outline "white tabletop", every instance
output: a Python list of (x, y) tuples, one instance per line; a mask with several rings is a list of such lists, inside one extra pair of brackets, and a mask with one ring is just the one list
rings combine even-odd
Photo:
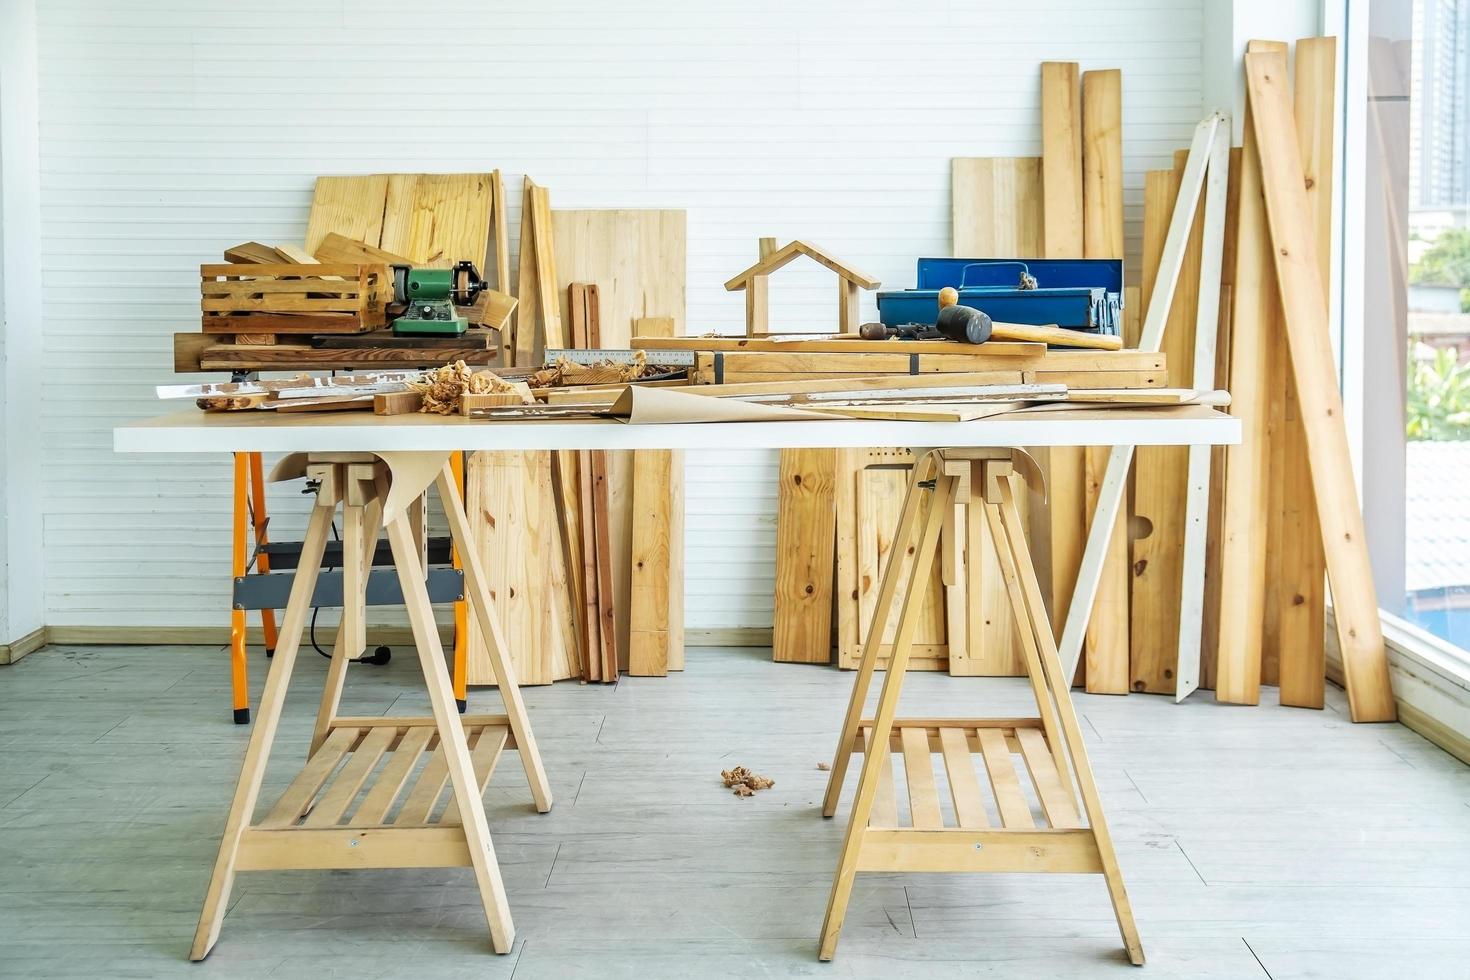
[(925, 422), (852, 420), (666, 424), (629, 424), (612, 420), (542, 421), (486, 421), (419, 414), (381, 417), (365, 412), (275, 414), (262, 411), (206, 413), (193, 409), (119, 426), (114, 431), (114, 447), (117, 452), (168, 453), (330, 451), (346, 452), (563, 449), (713, 449), (865, 447), (878, 445), (952, 447), (1235, 444), (1241, 440), (1240, 421), (1210, 408), (1194, 405), (1159, 408), (1072, 409), (1034, 413), (1016, 413), (967, 422)]

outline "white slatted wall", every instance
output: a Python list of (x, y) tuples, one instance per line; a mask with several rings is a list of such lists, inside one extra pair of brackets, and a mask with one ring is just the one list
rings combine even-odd
[[(893, 286), (911, 285), (915, 256), (949, 253), (949, 158), (1039, 153), (1038, 61), (1057, 58), (1124, 70), (1126, 198), (1131, 249), (1136, 252), (1143, 169), (1166, 165), (1200, 114), (1201, 0), (1033, 0), (1027, 3), (680, 2), (488, 4), (482, 2), (137, 0), (123, 5), (54, 0), (40, 4), (45, 372), (67, 384), (47, 385), (36, 419), (45, 440), (47, 622), (59, 625), (206, 625), (223, 623), (228, 575), (228, 466), (222, 458), (129, 458), (110, 453), (110, 425), (158, 411), (150, 386), (170, 379), (170, 334), (197, 327), (197, 265), (237, 240), (301, 241), (313, 176), (325, 172), (503, 170), (514, 202), (525, 172), (551, 188), (554, 207), (687, 207), (689, 331), (741, 329), (743, 302), (720, 284), (754, 258), (758, 236), (808, 237)], [(689, 454), (688, 625), (694, 629), (770, 625), (775, 461), (766, 453)], [(792, 267), (773, 282), (775, 327), (821, 330), (835, 322), (833, 285), (821, 270)], [(300, 528), (300, 501), (275, 506), (277, 534)]]

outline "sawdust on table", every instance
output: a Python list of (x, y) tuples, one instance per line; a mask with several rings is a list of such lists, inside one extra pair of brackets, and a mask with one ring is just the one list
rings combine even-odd
[(447, 415), (458, 414), (462, 394), (481, 394), (514, 393), (521, 395), (522, 403), (530, 404), (534, 399), (526, 385), (508, 382), (489, 370), (473, 371), (462, 359), (451, 364), (426, 372), (421, 378), (407, 382), (409, 388), (424, 395), (420, 412)]
[(722, 771), (721, 775), (727, 788), (732, 788), (735, 796), (746, 797), (753, 796), (756, 791), (770, 788), (774, 786), (774, 780), (758, 774), (743, 766), (739, 766), (732, 769)]

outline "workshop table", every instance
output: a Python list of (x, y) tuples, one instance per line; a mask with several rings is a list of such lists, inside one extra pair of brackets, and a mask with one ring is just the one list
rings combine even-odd
[[(921, 493), (954, 502), (962, 476), (1007, 543), (1008, 590), (1032, 628), (1031, 678), (1042, 717), (1032, 719), (903, 720), (892, 717), (904, 669), (888, 670), (876, 720), (859, 719), (879, 643), (868, 644), (843, 726), (823, 815), (832, 816), (849, 754), (864, 754), (863, 768), (821, 935), (820, 957), (832, 957), (855, 873), (864, 870), (955, 871), (1067, 871), (1105, 874), (1130, 959), (1143, 960), (1054, 643), (1034, 588), (1034, 576), (1004, 475), (1027, 465), (1019, 447), (1234, 444), (1242, 438), (1239, 420), (1204, 406), (1057, 408), (957, 423), (849, 420), (634, 425), (612, 420), (485, 421), (429, 415), (380, 417), (365, 413), (180, 412), (117, 427), (114, 450), (129, 453), (288, 453), (281, 477), (307, 475), (322, 481), (191, 955), (203, 959), (218, 937), (236, 870), (473, 866), (496, 952), (508, 952), (515, 935), (483, 808), (483, 792), (502, 748), (519, 751), (538, 811), (553, 803), (511, 665), (448, 462), (455, 451), (938, 447), (914, 470), (901, 533), (919, 532), (918, 554), (932, 553), (937, 522), (915, 518)], [(433, 709), (433, 718), (340, 718), (335, 715), (344, 670), (330, 670), (307, 764), (266, 818), (255, 821), (256, 803), (310, 602), (322, 548), (338, 502), (356, 531), (344, 540), (344, 572), (358, 565), (382, 525), (388, 532)], [(966, 822), (941, 830), (869, 824), (889, 763), (890, 734), (906, 760), (940, 748), (946, 763), (967, 750), (981, 752), (995, 783), (995, 757), (1020, 752), (1032, 772), (1050, 827), (992, 829)], [(464, 565), (466, 597), (486, 636), (507, 715), (460, 717), (403, 508), (435, 482)], [(344, 815), (381, 757), (389, 759), (358, 810), (373, 802), (368, 822)], [(902, 575), (891, 561), (876, 615), (886, 617)], [(1089, 824), (1082, 828), (1063, 761), (1065, 742)], [(393, 818), (389, 816), (421, 752), (429, 763)], [(900, 616), (900, 638), (918, 588), (911, 577)], [(1105, 534), (1090, 536), (1083, 564), (1107, 546)], [(343, 612), (352, 629), (360, 629), (361, 604)], [(1014, 786), (995, 784), (996, 794), (1015, 801)], [(446, 781), (452, 792), (441, 814), (436, 807)], [(951, 861), (957, 844), (974, 855)]]

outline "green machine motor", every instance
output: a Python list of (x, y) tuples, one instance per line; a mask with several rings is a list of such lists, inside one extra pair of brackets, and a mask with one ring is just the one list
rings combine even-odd
[(487, 286), (471, 262), (462, 260), (452, 268), (414, 268), (407, 265), (394, 265), (394, 303), (405, 306), (405, 311), (391, 322), (394, 335), (462, 335), (468, 328), (468, 319), (457, 312), (456, 307), (472, 306), (476, 298)]

